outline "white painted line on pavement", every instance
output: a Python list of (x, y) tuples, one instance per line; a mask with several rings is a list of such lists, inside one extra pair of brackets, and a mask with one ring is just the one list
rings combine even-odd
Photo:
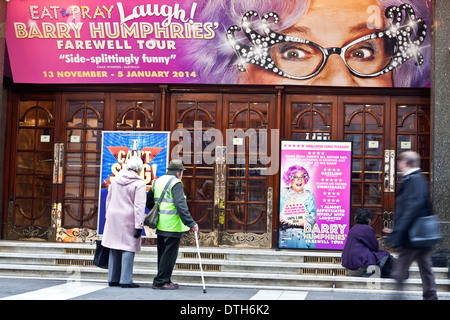
[(25, 293), (11, 296), (5, 297), (0, 300), (65, 300), (73, 298), (93, 292), (107, 287), (109, 285), (102, 283), (76, 282), (69, 282), (63, 284), (46, 288)]
[(279, 290), (259, 290), (254, 296), (249, 299), (252, 300), (305, 300), (306, 296), (307, 296), (308, 292), (295, 291)]

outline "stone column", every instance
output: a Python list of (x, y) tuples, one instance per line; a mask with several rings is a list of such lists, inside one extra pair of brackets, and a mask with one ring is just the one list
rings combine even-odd
[[(4, 159), (3, 152), (5, 144), (4, 138), (5, 136), (6, 110), (6, 106), (7, 94), (3, 87), (4, 62), (6, 46), (5, 43), (6, 12), (7, 3), (3, 0), (0, 0), (0, 148), (1, 152), (0, 161), (0, 190), (3, 190), (3, 176), (4, 172), (3, 165)], [(6, 220), (6, 216), (3, 217), (3, 213), (0, 205), (0, 239), (2, 239), (3, 235), (2, 233), (4, 229), (5, 221), (3, 221), (2, 217)], [(2, 199), (2, 194), (0, 194), (0, 204)]]
[[(5, 41), (6, 18), (6, 1), (0, 1), (0, 76), (0, 86), (2, 89), (3, 85), (4, 61), (6, 48)], [(0, 98), (2, 97), (2, 93), (0, 91)]]
[(435, 260), (447, 264), (450, 257), (450, 132), (449, 128), (450, 120), (450, 39), (449, 35), (450, 31), (450, 2), (446, 0), (434, 0), (434, 19), (432, 45), (433, 54), (432, 59), (432, 75), (431, 92), (432, 114), (432, 179), (431, 188), (433, 207), (435, 213), (439, 215), (443, 236), (443, 240), (436, 246), (434, 256)]

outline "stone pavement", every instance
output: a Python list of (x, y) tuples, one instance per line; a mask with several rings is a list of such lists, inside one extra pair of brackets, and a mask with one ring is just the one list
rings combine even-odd
[[(194, 286), (187, 284), (181, 284), (178, 290), (153, 290), (150, 284), (141, 284), (140, 288), (127, 289), (119, 287), (108, 287), (106, 282), (56, 280), (37, 278), (22, 278), (0, 277), (0, 300), (160, 300), (186, 300), (190, 301), (213, 300), (221, 300), (246, 301), (255, 300), (263, 301), (288, 300), (391, 300), (397, 297), (396, 292), (382, 291), (367, 291), (361, 292), (341, 289), (327, 290), (316, 288), (305, 288), (301, 291), (284, 289), (268, 289), (225, 287), (206, 287), (206, 294), (201, 286)], [(404, 296), (408, 300), (421, 300), (420, 292), (413, 292)], [(438, 293), (440, 300), (450, 300), (450, 293)]]
[[(135, 315), (136, 317), (162, 315), (164, 319), (180, 319), (186, 317), (194, 318), (233, 319), (255, 317), (267, 319), (281, 319), (283, 315), (292, 317), (294, 313), (303, 316), (323, 316), (327, 314), (335, 316), (347, 314), (355, 307), (362, 308), (366, 304), (373, 310), (393, 311), (402, 309), (402, 316), (406, 312), (412, 317), (423, 310), (420, 293), (416, 292), (406, 296), (407, 309), (394, 299), (396, 297), (391, 293), (373, 291), (369, 292), (351, 292), (344, 290), (321, 290), (317, 288), (307, 288), (303, 291), (282, 289), (269, 289), (222, 287), (206, 287), (207, 293), (203, 292), (202, 286), (194, 286), (180, 283), (180, 289), (168, 291), (152, 289), (149, 284), (141, 284), (141, 288), (132, 288), (108, 287), (106, 282), (54, 280), (41, 278), (22, 278), (0, 277), (0, 307), (7, 315), (10, 310), (24, 318), (43, 312), (49, 315), (68, 314), (95, 319), (101, 319), (112, 315), (118, 317)], [(448, 311), (450, 297), (449, 293), (441, 293), (437, 304), (433, 304), (434, 312), (438, 307)], [(24, 304), (22, 300), (30, 300)]]

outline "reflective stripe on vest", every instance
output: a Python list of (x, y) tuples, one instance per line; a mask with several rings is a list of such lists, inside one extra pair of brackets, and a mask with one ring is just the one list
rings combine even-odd
[[(162, 231), (175, 232), (184, 232), (190, 229), (182, 223), (181, 219), (177, 213), (176, 208), (174, 204), (171, 188), (177, 183), (182, 181), (175, 177), (168, 188), (164, 197), (161, 202), (159, 207), (160, 213), (157, 229)], [(173, 176), (169, 175), (164, 175), (153, 182), (153, 190), (154, 194), (155, 202), (156, 203), (160, 197), (166, 185)]]

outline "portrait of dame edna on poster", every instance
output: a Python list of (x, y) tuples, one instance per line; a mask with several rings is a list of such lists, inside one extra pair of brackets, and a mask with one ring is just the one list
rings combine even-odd
[(198, 72), (198, 82), (203, 83), (251, 84), (336, 86), (391, 87), (430, 87), (431, 35), (431, 3), (427, 0), (351, 0), (339, 1), (331, 0), (257, 1), (210, 1), (198, 10), (200, 20), (220, 21), (219, 30), (215, 31), (224, 35), (208, 41), (192, 43), (185, 48), (186, 63), (192, 65)]

